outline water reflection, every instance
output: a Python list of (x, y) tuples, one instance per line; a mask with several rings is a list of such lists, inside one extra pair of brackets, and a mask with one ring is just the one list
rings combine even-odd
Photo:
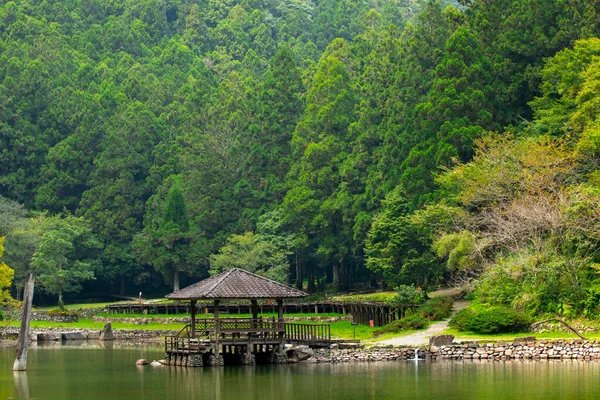
[(179, 399), (309, 400), (313, 399), (336, 400), (441, 399), (447, 400), (458, 399), (595, 399), (600, 397), (600, 385), (596, 385), (596, 378), (600, 373), (600, 362), (564, 361), (522, 361), (500, 362), (487, 361), (405, 362), (298, 365), (265, 365), (216, 368), (199, 368), (134, 366), (138, 358), (158, 359), (164, 356), (162, 347), (140, 347), (122, 346), (117, 342), (109, 346), (91, 343), (76, 346), (55, 344), (32, 346), (27, 373), (9, 374), (14, 353), (13, 349), (0, 349), (0, 398), (79, 399)]
[(29, 400), (30, 396), (29, 395), (29, 387), (27, 375), (27, 371), (13, 371), (13, 377), (15, 397), (21, 400)]

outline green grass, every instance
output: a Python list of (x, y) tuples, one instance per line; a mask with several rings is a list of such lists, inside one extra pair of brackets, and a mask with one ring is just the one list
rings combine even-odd
[(378, 301), (388, 301), (392, 299), (396, 294), (393, 290), (388, 292), (379, 292), (366, 294), (344, 295), (333, 296), (331, 299), (335, 301), (347, 302)]
[[(120, 313), (116, 314), (108, 313), (99, 313), (98, 316), (112, 318), (178, 318), (189, 317), (190, 313), (168, 314), (132, 314)], [(343, 314), (335, 313), (321, 313), (317, 314), (311, 313), (292, 313), (290, 314), (285, 314), (285, 317), (312, 317), (316, 316), (323, 317), (338, 317), (343, 316)], [(219, 317), (224, 318), (230, 317), (234, 318), (251, 318), (251, 314), (227, 314), (221, 313)], [(196, 314), (196, 318), (200, 319), (205, 318), (213, 318), (213, 314)], [(259, 315), (266, 318), (277, 317), (278, 313), (263, 313)]]
[[(578, 339), (578, 336), (572, 333), (560, 332), (544, 332), (542, 333), (526, 332), (489, 334), (483, 334), (466, 331), (459, 331), (453, 328), (448, 328), (440, 334), (447, 334), (454, 335), (456, 340), (492, 340), (496, 341), (503, 340), (513, 340), (520, 337), (533, 336), (539, 339)], [(583, 334), (583, 336), (589, 339), (596, 339), (600, 338), (600, 333)]]
[[(89, 319), (81, 319), (77, 322), (73, 323), (42, 321), (31, 321), (31, 328), (65, 328), (69, 329), (74, 328), (97, 330), (101, 330), (104, 326), (105, 322), (96, 322)], [(112, 323), (113, 329), (140, 330), (181, 330), (186, 325), (183, 323), (174, 323), (164, 324), (160, 323), (138, 324), (116, 322)], [(0, 327), (4, 327), (9, 326), (18, 327), (21, 322), (15, 321), (5, 321), (0, 323)]]
[[(89, 319), (81, 319), (76, 323), (67, 323), (43, 321), (31, 321), (31, 328), (63, 328), (70, 329), (75, 328), (95, 330), (100, 330), (104, 327), (104, 322), (95, 322)], [(152, 323), (140, 325), (128, 323), (115, 322), (111, 324), (114, 329), (139, 330), (181, 330), (186, 325), (183, 323), (172, 323), (168, 324), (156, 323)], [(348, 339), (353, 339), (353, 327), (349, 321), (331, 322), (331, 334), (333, 338)], [(372, 339), (372, 333), (374, 328), (362, 325), (356, 325), (356, 339), (361, 340)], [(8, 326), (19, 327), (19, 321), (5, 321), (0, 323), (0, 327), (4, 327)], [(312, 321), (300, 321), (296, 323), (310, 324)]]

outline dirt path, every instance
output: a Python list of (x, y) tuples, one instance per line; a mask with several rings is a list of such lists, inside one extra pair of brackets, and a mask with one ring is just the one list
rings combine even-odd
[(428, 344), (429, 337), (434, 336), (439, 334), (448, 328), (448, 324), (452, 316), (461, 310), (467, 307), (470, 302), (465, 300), (458, 300), (454, 302), (451, 317), (446, 320), (432, 324), (425, 330), (410, 335), (394, 338), (379, 342), (377, 343), (397, 346), (398, 345), (416, 346)]

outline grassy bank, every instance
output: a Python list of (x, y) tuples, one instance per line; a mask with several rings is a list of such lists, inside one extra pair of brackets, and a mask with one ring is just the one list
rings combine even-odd
[[(51, 328), (74, 329), (81, 329), (100, 330), (104, 327), (104, 322), (96, 322), (89, 319), (81, 319), (77, 323), (69, 323), (42, 321), (31, 321), (31, 328)], [(120, 330), (181, 330), (186, 325), (183, 323), (172, 323), (164, 324), (160, 323), (138, 324), (115, 322), (112, 325), (113, 329)], [(354, 339), (354, 328), (349, 321), (331, 322), (331, 334), (333, 338), (350, 340)], [(356, 325), (356, 340), (369, 340), (373, 338), (372, 333), (374, 328), (362, 325)], [(19, 327), (19, 321), (5, 321), (0, 323), (0, 327), (8, 327), (6, 326)], [(309, 321), (301, 321), (297, 323), (312, 323)], [(381, 336), (378, 340), (382, 340)]]

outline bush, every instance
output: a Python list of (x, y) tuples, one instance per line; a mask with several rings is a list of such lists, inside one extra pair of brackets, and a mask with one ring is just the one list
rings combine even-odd
[(55, 309), (48, 311), (48, 315), (51, 317), (78, 317), (78, 312), (73, 310), (66, 310)]
[(0, 321), (4, 321), (5, 317), (4, 311), (0, 310)]
[(484, 334), (497, 333), (514, 332), (522, 330), (528, 327), (531, 322), (529, 318), (524, 314), (507, 307), (492, 307), (480, 310), (469, 308), (463, 310), (455, 315), (450, 322), (450, 326), (462, 331), (471, 331)]
[(426, 328), (430, 323), (419, 314), (415, 314), (392, 322), (386, 325), (374, 333), (374, 336), (378, 336), (382, 334), (389, 333), (396, 333), (408, 330), (417, 330)]
[(417, 308), (416, 312), (424, 318), (429, 321), (437, 321), (446, 319), (450, 315), (453, 303), (453, 299), (449, 297), (436, 297), (427, 301), (422, 305)]
[(465, 308), (453, 316), (449, 323), (450, 326), (461, 331), (467, 331), (466, 325), (469, 320), (474, 317), (475, 313), (471, 308)]

